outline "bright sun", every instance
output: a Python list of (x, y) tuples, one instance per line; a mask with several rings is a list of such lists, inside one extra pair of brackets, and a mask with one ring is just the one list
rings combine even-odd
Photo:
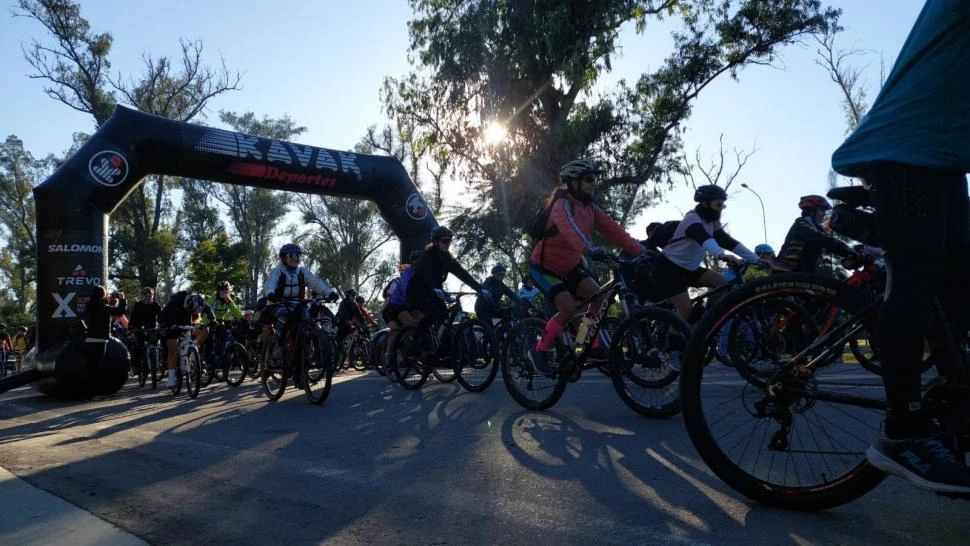
[(501, 123), (492, 121), (488, 124), (484, 132), (484, 138), (486, 143), (490, 145), (500, 144), (506, 140), (507, 136), (507, 130)]

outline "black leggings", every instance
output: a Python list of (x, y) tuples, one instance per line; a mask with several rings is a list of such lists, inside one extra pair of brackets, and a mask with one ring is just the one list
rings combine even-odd
[(888, 275), (885, 299), (878, 321), (878, 340), (888, 404), (886, 431), (890, 437), (906, 437), (924, 433), (918, 423), (921, 398), (921, 362), (928, 315), (934, 296), (940, 296), (947, 318), (964, 336), (968, 325), (967, 315), (970, 298), (970, 268), (967, 263), (970, 252), (970, 202), (964, 173), (928, 169), (893, 163), (877, 165), (867, 178), (873, 185), (872, 199), (875, 206), (877, 237), (885, 253)]
[(425, 333), (433, 323), (443, 320), (447, 314), (447, 307), (443, 300), (435, 293), (424, 290), (417, 289), (415, 290), (408, 290), (407, 294), (409, 303), (413, 309), (420, 311), (424, 316), (415, 328), (414, 338), (419, 337)]

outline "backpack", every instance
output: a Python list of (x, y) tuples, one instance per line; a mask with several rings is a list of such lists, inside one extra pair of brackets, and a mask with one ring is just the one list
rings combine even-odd
[(383, 298), (385, 302), (389, 301), (392, 295), (395, 288), (400, 281), (400, 277), (393, 277), (387, 284), (384, 288), (382, 292)]
[(653, 234), (648, 240), (648, 244), (656, 248), (662, 248), (672, 242), (674, 233), (681, 222), (680, 220), (665, 221)]
[(526, 229), (526, 233), (532, 240), (534, 244), (547, 237), (558, 234), (558, 228), (556, 225), (546, 228), (552, 208), (555, 203), (562, 195), (558, 190), (554, 195), (551, 201), (540, 210)]

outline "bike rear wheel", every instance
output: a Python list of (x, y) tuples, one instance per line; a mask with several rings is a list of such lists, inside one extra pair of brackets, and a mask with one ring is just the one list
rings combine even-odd
[(454, 369), (458, 383), (464, 388), (472, 392), (482, 392), (490, 386), (496, 377), (498, 367), (497, 342), (492, 330), (483, 322), (476, 319), (466, 321), (456, 327), (452, 335), (451, 346), (451, 360), (454, 364)]
[(552, 407), (563, 395), (568, 379), (568, 375), (559, 373), (548, 375), (537, 372), (527, 357), (528, 352), (542, 337), (545, 328), (546, 320), (530, 318), (521, 321), (509, 331), (507, 345), (501, 359), (503, 381), (511, 397), (524, 408), (532, 410), (543, 410)]
[(611, 376), (614, 389), (625, 405), (640, 415), (653, 418), (667, 418), (680, 412), (679, 388), (676, 383), (686, 343), (691, 333), (690, 326), (681, 318), (671, 311), (654, 307), (639, 310), (633, 319), (625, 321), (619, 328), (613, 338), (610, 354)]
[(429, 346), (427, 333), (421, 340), (414, 340), (414, 327), (410, 326), (403, 328), (397, 343), (396, 356), (395, 354), (398, 381), (401, 386), (409, 390), (415, 390), (421, 388), (426, 382), (430, 373), (430, 365), (424, 361), (429, 360), (433, 352)]
[[(280, 399), (284, 393), (287, 382), (285, 360), (286, 356), (283, 350), (282, 342), (278, 340), (271, 340), (266, 346), (263, 358), (263, 367), (260, 380), (264, 391), (268, 398), (272, 401), (276, 401)], [(273, 356), (275, 352), (279, 356)]]
[[(880, 378), (851, 363), (835, 362), (825, 356), (826, 348), (841, 352), (836, 335), (822, 345), (806, 334), (819, 327), (805, 323), (805, 310), (825, 305), (839, 305), (853, 321), (866, 302), (866, 296), (837, 281), (812, 275), (792, 274), (753, 280), (724, 298), (696, 327), (687, 348), (679, 383), (685, 423), (693, 445), (712, 471), (730, 487), (763, 504), (787, 509), (812, 510), (831, 508), (858, 498), (879, 484), (886, 476), (868, 463), (864, 453), (877, 433), (883, 417), (884, 392)], [(712, 340), (728, 320), (734, 320), (733, 368), (717, 364), (703, 365)], [(813, 367), (791, 364), (792, 357), (804, 353), (820, 362)]]

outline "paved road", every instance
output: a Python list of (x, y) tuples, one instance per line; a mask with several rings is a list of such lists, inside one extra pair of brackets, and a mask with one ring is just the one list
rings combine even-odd
[(341, 377), (324, 407), (311, 406), (299, 392), (288, 393), (279, 403), (267, 403), (256, 383), (248, 382), (239, 388), (209, 387), (194, 401), (128, 385), (116, 396), (83, 403), (58, 402), (23, 388), (0, 396), (0, 465), (40, 489), (46, 490), (153, 544), (209, 543), (456, 544), (778, 544), (960, 544), (970, 531), (967, 503), (934, 497), (892, 478), (861, 500), (834, 510), (813, 514), (784, 512), (753, 504), (721, 484), (700, 461), (687, 438), (680, 416), (664, 421), (646, 421), (623, 406), (605, 380), (594, 373), (570, 388), (552, 412), (523, 412), (508, 396), (500, 379), (484, 394), (465, 393), (457, 385), (431, 383), (420, 392), (407, 392), (369, 374)]

